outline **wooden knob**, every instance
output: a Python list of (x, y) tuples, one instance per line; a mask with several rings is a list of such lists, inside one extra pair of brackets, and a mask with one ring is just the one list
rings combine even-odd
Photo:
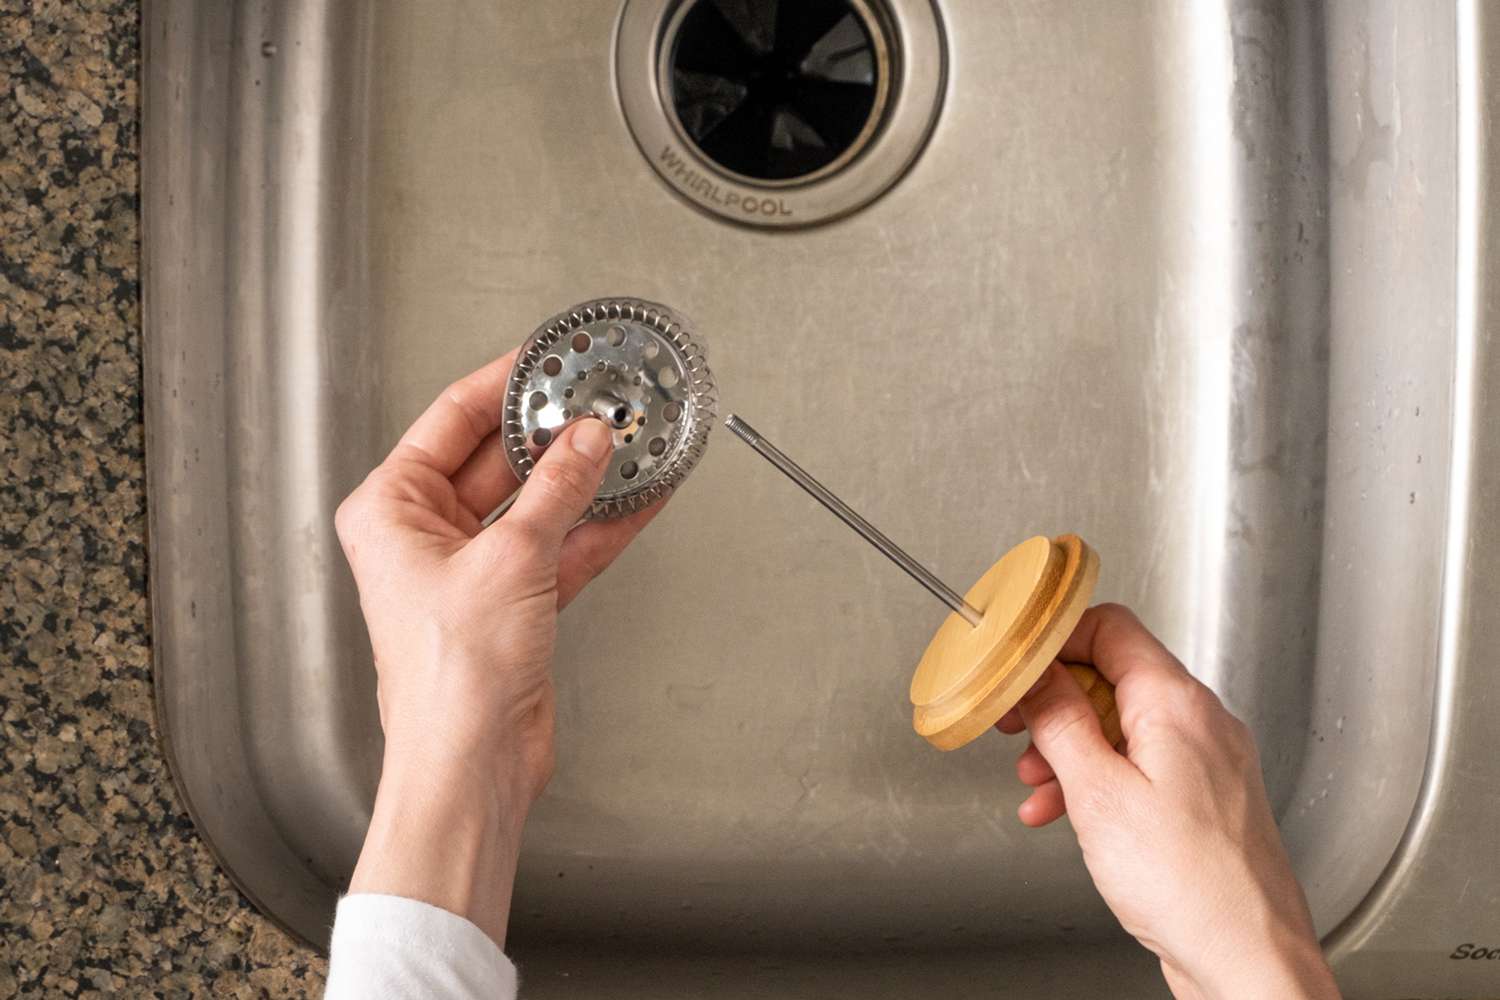
[[(933, 638), (917, 668), (911, 686), (914, 729), (940, 750), (956, 750), (989, 729), (1032, 687), (1063, 646), (1088, 604), (1099, 575), (1099, 558), (1080, 537), (1065, 534), (1057, 538), (1033, 537), (1007, 552), (969, 591), (965, 600), (983, 613), (980, 625), (972, 626), (957, 614), (950, 615)], [(1112, 686), (1091, 668), (1077, 667), (1072, 671), (1099, 714), (1111, 743), (1119, 743), (1119, 722)]]

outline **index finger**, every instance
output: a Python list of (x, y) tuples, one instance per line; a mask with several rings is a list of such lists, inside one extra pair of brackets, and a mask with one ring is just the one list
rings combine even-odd
[(1086, 610), (1057, 657), (1063, 662), (1093, 665), (1107, 680), (1118, 687), (1127, 676), (1155, 674), (1164, 676), (1187, 677), (1186, 669), (1166, 647), (1144, 626), (1130, 609), (1118, 604), (1102, 604)]
[(404, 458), (424, 464), (445, 476), (452, 476), (479, 447), (486, 437), (501, 425), (506, 385), (518, 348), (449, 385), (408, 429), (392, 451), (389, 459)]

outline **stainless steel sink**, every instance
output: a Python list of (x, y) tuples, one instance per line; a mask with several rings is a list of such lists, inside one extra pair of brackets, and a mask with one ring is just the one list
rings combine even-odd
[[(144, 173), (148, 432), (158, 705), (175, 775), (204, 835), (249, 897), (319, 947), (367, 823), (381, 749), (366, 642), (331, 511), (440, 386), (514, 345), (558, 308), (599, 294), (637, 294), (687, 311), (707, 335), (722, 396), (916, 555), (958, 583), (974, 578), (1007, 546), (1035, 532), (1079, 531), (1103, 554), (1102, 597), (1130, 602), (1256, 731), (1285, 836), (1342, 980), (1351, 997), (1476, 996), (1500, 993), (1500, 963), (1450, 957), (1463, 944), (1500, 953), (1500, 673), (1500, 439), (1493, 435), (1500, 357), (1488, 329), (1496, 156), (1482, 127), (1496, 103), (1497, 11), (1479, 2), (1032, 2), (859, 0), (866, 38), (887, 80), (880, 118), (808, 184), (746, 180), (687, 138), (698, 110), (664, 100), (680, 7), (658, 2), (197, 3), (146, 0)], [(911, 995), (918, 984), (1029, 995), (1161, 995), (1154, 963), (1127, 943), (1092, 889), (1068, 829), (1022, 830), (1012, 741), (997, 735), (945, 756), (911, 733), (905, 686), (942, 609), (752, 456), (721, 438), (651, 532), (565, 615), (558, 662), (559, 771), (529, 824), (510, 942), (534, 995)], [(763, 151), (741, 150), (725, 162), (753, 173)]]

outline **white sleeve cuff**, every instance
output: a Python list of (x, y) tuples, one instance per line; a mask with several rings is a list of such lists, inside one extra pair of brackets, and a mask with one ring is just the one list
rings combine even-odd
[(404, 897), (361, 893), (344, 896), (338, 903), (331, 943), (325, 1000), (352, 1000), (358, 998), (461, 998), (465, 1000), (515, 1000), (517, 989), (517, 971), (493, 941), (472, 922), (439, 907)]

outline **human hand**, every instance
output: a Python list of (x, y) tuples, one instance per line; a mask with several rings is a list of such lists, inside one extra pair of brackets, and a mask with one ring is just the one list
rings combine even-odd
[(1125, 607), (1105, 605), (1088, 610), (1060, 654), (1061, 662), (1092, 665), (1114, 685), (1125, 740), (1123, 754), (1108, 744), (1087, 698), (1061, 664), (1054, 663), (1037, 686), (997, 725), (1008, 734), (1029, 730), (1033, 741), (1017, 761), (1018, 776), (1034, 790), (1018, 809), (1023, 823), (1037, 828), (1068, 814), (1096, 887), (1126, 930), (1159, 957), (1167, 983), (1176, 997), (1337, 997), (1339, 993), (1318, 946), (1308, 909), (1275, 825), (1251, 733)]
[(554, 697), (550, 671), (558, 611), (616, 557), (655, 513), (655, 507), (623, 519), (577, 525), (599, 488), (611, 449), (611, 430), (591, 417), (566, 428), (541, 456), (512, 507), (496, 523), (482, 529), (482, 519), (517, 489), (498, 429), (513, 352), (450, 386), (408, 430), (390, 454), (340, 506), (334, 523), (354, 575), (374, 654), (385, 754), (374, 814), (350, 889), (418, 898), (472, 919), (503, 945), (516, 852), (526, 812), (553, 770)]

